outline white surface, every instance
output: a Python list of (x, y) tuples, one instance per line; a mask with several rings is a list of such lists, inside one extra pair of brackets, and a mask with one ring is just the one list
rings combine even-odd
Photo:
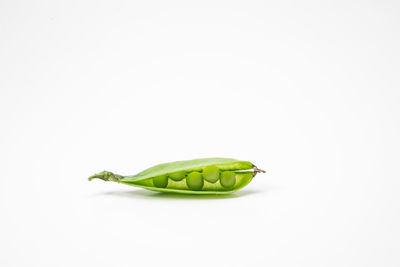
[[(0, 217), (0, 266), (317, 266), (400, 266), (399, 162), (400, 38), (399, 1), (138, 1), (4, 1), (0, 1)], [(244, 190), (227, 198), (175, 197), (100, 181), (87, 182), (87, 176), (104, 169), (123, 174), (133, 174), (160, 162), (215, 156), (230, 157), (251, 161), (269, 172), (265, 175), (260, 175)]]

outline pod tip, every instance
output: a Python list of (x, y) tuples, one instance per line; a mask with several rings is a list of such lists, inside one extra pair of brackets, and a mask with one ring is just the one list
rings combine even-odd
[(89, 181), (96, 178), (101, 179), (105, 181), (112, 181), (119, 182), (120, 178), (122, 178), (122, 176), (114, 174), (114, 173), (106, 171), (104, 171), (93, 175), (88, 178)]
[(254, 176), (255, 176), (259, 173), (266, 173), (266, 171), (258, 168), (258, 167), (254, 165)]

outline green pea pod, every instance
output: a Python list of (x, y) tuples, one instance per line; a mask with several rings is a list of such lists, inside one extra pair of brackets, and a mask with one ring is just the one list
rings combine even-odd
[(259, 169), (250, 162), (227, 158), (206, 158), (172, 162), (157, 165), (147, 169), (135, 175), (129, 176), (122, 176), (106, 171), (90, 176), (88, 181), (97, 178), (107, 181), (113, 181), (160, 192), (170, 192), (188, 194), (228, 194), (236, 191), (247, 185), (258, 172), (266, 172)]

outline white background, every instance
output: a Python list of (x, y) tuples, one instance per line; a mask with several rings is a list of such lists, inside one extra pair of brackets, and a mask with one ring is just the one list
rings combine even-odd
[[(110, 1), (22, 1), (0, 0), (0, 266), (287, 266), (400, 266), (400, 172), (399, 168), (400, 152), (400, 80), (400, 5), (398, 1)], [(228, 197), (197, 197), (160, 194), (119, 184), (97, 180), (89, 183), (86, 177), (104, 169), (125, 175), (133, 174), (158, 163), (202, 157), (231, 157), (250, 161), (267, 170), (267, 174), (257, 176), (248, 187)]]

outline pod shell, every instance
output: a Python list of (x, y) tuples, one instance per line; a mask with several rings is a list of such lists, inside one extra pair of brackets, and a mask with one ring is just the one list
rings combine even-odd
[[(89, 177), (89, 180), (97, 178), (107, 181), (114, 181), (132, 186), (141, 187), (150, 190), (160, 192), (168, 192), (184, 194), (229, 194), (242, 188), (248, 184), (259, 170), (250, 161), (241, 161), (229, 158), (205, 158), (182, 161), (178, 161), (156, 165), (141, 172), (135, 175), (128, 176), (124, 176), (105, 171), (96, 174)], [(190, 173), (197, 172), (202, 173), (206, 167), (211, 167), (215, 167), (219, 170), (220, 174), (228, 171), (234, 173), (235, 177), (234, 185), (230, 188), (224, 187), (221, 183), (221, 178), (214, 182), (214, 179), (201, 179), (204, 183), (200, 191), (193, 187), (194, 191), (189, 188), (186, 180), (178, 180), (182, 177), (171, 177), (167, 178), (170, 174), (175, 174), (179, 172), (184, 172), (186, 178)], [(165, 177), (165, 179), (160, 179), (160, 177)]]

